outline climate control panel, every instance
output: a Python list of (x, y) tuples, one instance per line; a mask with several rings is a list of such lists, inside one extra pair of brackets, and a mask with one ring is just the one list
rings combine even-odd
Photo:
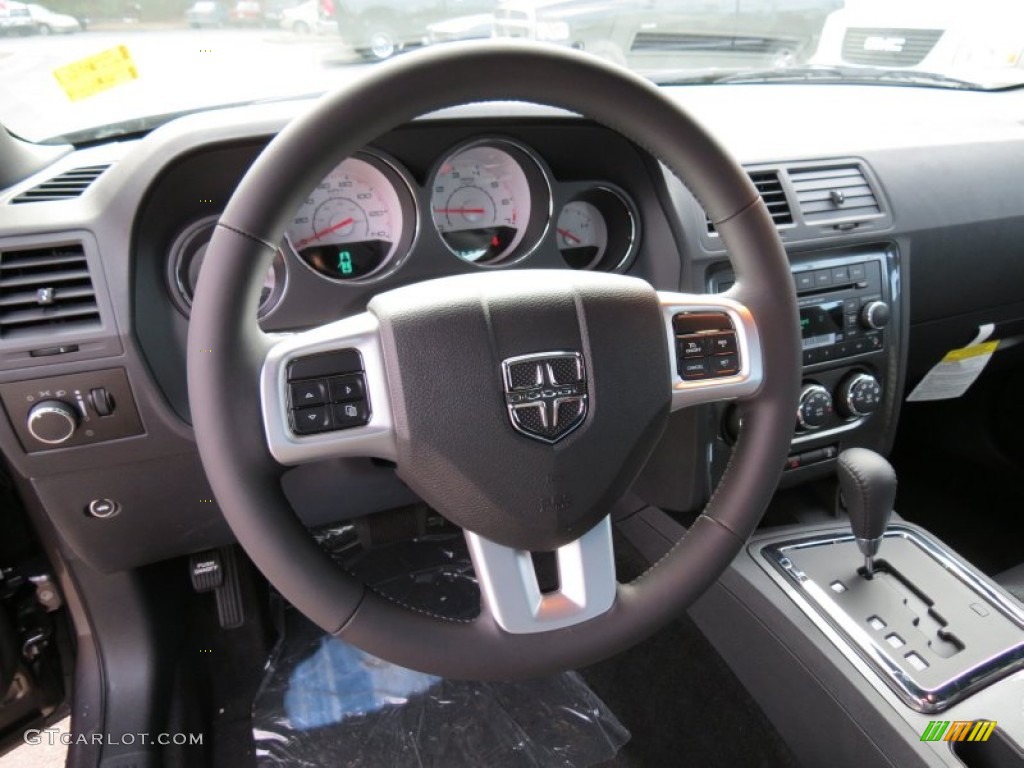
[(880, 406), (882, 397), (882, 385), (872, 372), (864, 370), (855, 370), (848, 374), (832, 389), (820, 382), (805, 381), (800, 396), (796, 418), (798, 433), (812, 433), (819, 430), (841, 426), (867, 418)]

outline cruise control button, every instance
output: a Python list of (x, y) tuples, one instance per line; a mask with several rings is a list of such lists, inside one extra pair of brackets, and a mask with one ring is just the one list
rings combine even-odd
[(712, 374), (716, 376), (722, 376), (734, 374), (739, 370), (738, 357), (735, 354), (718, 356), (709, 359)]
[(705, 337), (697, 335), (678, 337), (678, 347), (680, 358), (689, 359), (703, 357), (705, 354)]
[(685, 360), (680, 362), (680, 375), (685, 380), (691, 380), (707, 378), (710, 368), (707, 359), (703, 359)]
[(357, 374), (329, 379), (330, 397), (333, 402), (345, 402), (361, 399), (365, 397), (365, 384), (362, 376)]
[(309, 380), (290, 384), (290, 396), (292, 406), (297, 408), (323, 404), (326, 400), (325, 382), (321, 380)]
[(351, 402), (334, 404), (332, 407), (333, 411), (333, 424), (335, 429), (345, 429), (365, 425), (369, 420), (369, 410), (367, 402), (364, 399)]
[(294, 430), (297, 434), (311, 434), (327, 430), (331, 428), (330, 414), (328, 406), (316, 406), (308, 408), (298, 409), (292, 411)]
[(710, 337), (710, 353), (716, 355), (736, 354), (737, 350), (737, 342), (735, 333), (721, 333)]

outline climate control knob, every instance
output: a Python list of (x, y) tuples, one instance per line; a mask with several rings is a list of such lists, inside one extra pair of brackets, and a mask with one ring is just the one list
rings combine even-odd
[(879, 330), (887, 326), (890, 320), (891, 314), (889, 306), (883, 301), (876, 300), (868, 302), (861, 309), (860, 316), (861, 324), (870, 329)]
[(811, 384), (804, 387), (801, 393), (797, 413), (797, 422), (799, 427), (806, 430), (817, 430), (826, 424), (829, 416), (833, 413), (833, 402), (832, 397), (828, 390), (819, 384)]
[(78, 414), (72, 405), (60, 400), (44, 400), (32, 406), (27, 417), (27, 428), (29, 432), (35, 439), (44, 444), (53, 445), (64, 443), (74, 435), (79, 423)]
[(861, 417), (869, 415), (877, 409), (881, 402), (882, 390), (880, 383), (874, 376), (868, 373), (861, 372), (852, 375), (842, 382), (837, 392), (838, 404), (841, 411), (846, 417), (851, 418)]

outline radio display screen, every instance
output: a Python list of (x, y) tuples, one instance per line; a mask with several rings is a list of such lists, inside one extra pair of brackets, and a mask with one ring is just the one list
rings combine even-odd
[(836, 340), (836, 334), (843, 331), (843, 301), (835, 301), (807, 307), (801, 307), (799, 313), (803, 348), (807, 349), (834, 344)]

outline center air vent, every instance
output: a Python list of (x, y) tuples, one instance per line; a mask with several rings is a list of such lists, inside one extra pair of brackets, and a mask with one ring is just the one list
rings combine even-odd
[(101, 322), (94, 289), (85, 254), (80, 243), (55, 247), (0, 252), (0, 339), (7, 340), (53, 332), (90, 329), (99, 327)]
[(789, 175), (796, 194), (799, 208), (804, 220), (808, 225), (870, 218), (882, 214), (878, 201), (861, 168), (855, 164), (822, 168), (800, 169), (790, 170)]
[(12, 204), (53, 201), (71, 199), (78, 197), (108, 168), (110, 164), (105, 164), (77, 168), (67, 171), (15, 196), (11, 201)]
[[(777, 171), (754, 171), (748, 173), (763, 200), (776, 226), (778, 227), (792, 224), (793, 220), (789, 203), (782, 185)], [(714, 224), (708, 218), (707, 227), (709, 233), (715, 234)]]

